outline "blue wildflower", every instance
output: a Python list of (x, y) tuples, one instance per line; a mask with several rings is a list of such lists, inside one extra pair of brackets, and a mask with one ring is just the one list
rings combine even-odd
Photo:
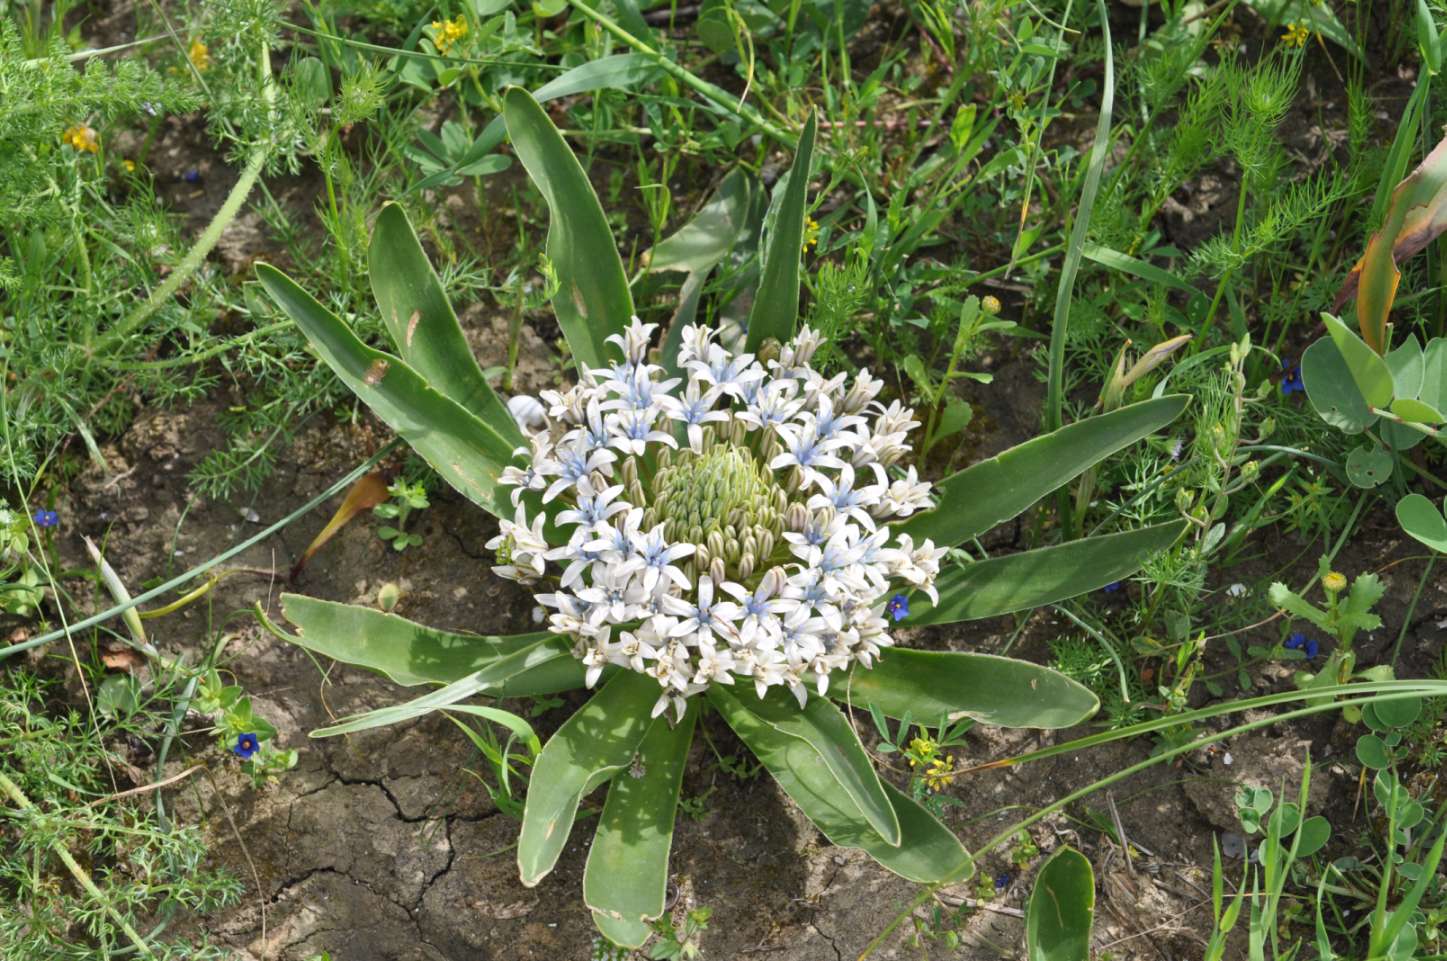
[(1293, 632), (1283, 643), (1283, 647), (1290, 650), (1298, 650), (1302, 652), (1306, 659), (1311, 660), (1318, 656), (1320, 652), (1320, 646), (1317, 640), (1309, 638), (1302, 632)]
[(1298, 364), (1294, 364), (1289, 360), (1282, 360), (1282, 367), (1283, 372), (1280, 389), (1283, 396), (1289, 396), (1294, 393), (1304, 392), (1304, 385), (1302, 381), (1300, 368)]
[(994, 886), (997, 891), (1001, 891), (1008, 887), (1012, 879), (1011, 875), (1007, 872), (1001, 872), (994, 876)]
[(244, 760), (250, 759), (259, 749), (259, 741), (255, 733), (244, 733), (238, 736), (235, 744), (232, 748), (233, 753)]
[(38, 527), (47, 528), (55, 527), (59, 521), (59, 516), (56, 511), (43, 509), (38, 509), (33, 512), (32, 518)]
[(192, 168), (185, 171), (182, 176), (183, 180), (189, 184), (200, 184), (202, 179), (198, 170)]
[(909, 604), (907, 596), (902, 593), (893, 596), (887, 603), (885, 609), (895, 622), (899, 622), (909, 615)]
[(1109, 594), (1114, 594), (1120, 592), (1123, 588), (1123, 583), (1120, 581), (1116, 581), (1105, 585), (1102, 589), (1103, 592)]

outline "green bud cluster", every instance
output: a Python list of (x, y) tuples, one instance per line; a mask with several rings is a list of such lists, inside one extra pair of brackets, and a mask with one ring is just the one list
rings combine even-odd
[(702, 454), (686, 450), (662, 455), (652, 486), (653, 496), (645, 513), (644, 528), (663, 523), (668, 541), (695, 544), (696, 552), (691, 563), (696, 572), (708, 572), (716, 580), (745, 580), (764, 567), (782, 541), (785, 519), (791, 505), (789, 493), (776, 480), (773, 472), (746, 446), (730, 442), (727, 430), (722, 440), (710, 432)]

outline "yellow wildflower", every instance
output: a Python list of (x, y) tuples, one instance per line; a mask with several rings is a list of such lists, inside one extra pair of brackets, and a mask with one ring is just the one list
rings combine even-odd
[(1002, 303), (998, 298), (992, 295), (986, 295), (981, 300), (981, 306), (985, 313), (989, 315), (998, 315), (1002, 309)]
[(433, 42), (439, 54), (446, 56), (452, 47), (466, 35), (468, 31), (467, 23), (464, 17), (460, 15), (450, 20), (434, 21), (430, 24)]
[(929, 738), (916, 737), (910, 742), (908, 755), (910, 766), (915, 767), (921, 760), (929, 761), (933, 758), (937, 748), (936, 742)]
[(188, 58), (197, 71), (204, 72), (209, 68), (211, 62), (207, 45), (199, 39), (195, 39), (191, 42), (188, 52)]
[(1287, 46), (1301, 48), (1306, 44), (1311, 35), (1309, 27), (1303, 23), (1295, 22), (1288, 25), (1286, 31), (1281, 38), (1281, 42)]
[(122, 167), (129, 173), (133, 173), (136, 169), (136, 165), (134, 161), (130, 159), (122, 159)]
[(816, 220), (811, 217), (807, 217), (804, 229), (803, 249), (807, 250), (817, 245), (820, 232), (820, 226)]
[(923, 776), (929, 789), (937, 792), (950, 785), (958, 774), (954, 769), (954, 758), (951, 754), (931, 759), (929, 768)]
[(1344, 575), (1338, 572), (1332, 571), (1325, 575), (1322, 582), (1325, 590), (1333, 594), (1338, 593), (1346, 588), (1347, 581)]
[(77, 151), (86, 151), (97, 154), (99, 147), (96, 132), (87, 125), (77, 124), (66, 129), (62, 136), (62, 142), (70, 146)]

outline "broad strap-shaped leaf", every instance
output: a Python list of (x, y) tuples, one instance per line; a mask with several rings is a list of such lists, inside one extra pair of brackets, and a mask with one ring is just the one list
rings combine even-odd
[(928, 536), (938, 545), (956, 546), (1019, 514), (1047, 494), (1123, 448), (1151, 434), (1172, 421), (1184, 410), (1190, 398), (1184, 395), (1169, 395), (1128, 405), (1111, 412), (1086, 419), (1032, 439), (953, 474), (937, 485), (937, 506), (932, 510), (912, 517), (896, 526), (900, 532), (910, 534), (917, 542)]
[(386, 204), (378, 216), (369, 247), (369, 276), (373, 293), (389, 333), (400, 357), (434, 388), (493, 428), (515, 447), (524, 445), (524, 438), (509, 411), (484, 378), (441, 283), (403, 209), (397, 204)]
[(649, 714), (661, 691), (656, 680), (634, 671), (620, 670), (547, 741), (532, 770), (518, 845), (518, 864), (523, 885), (533, 887), (553, 869), (568, 839), (582, 798), (629, 764), (653, 721)]
[(1367, 345), (1378, 354), (1386, 352), (1388, 318), (1401, 276), (1397, 264), (1423, 249), (1447, 229), (1447, 138), (1443, 138), (1411, 174), (1393, 190), (1384, 223), (1372, 236), (1361, 259), (1353, 268), (1337, 297), (1334, 309), (1338, 310), (1355, 293), (1359, 328)]
[(512, 87), (504, 96), (504, 117), (510, 138), (526, 171), (543, 196), (551, 213), (545, 251), (556, 272), (559, 288), (553, 299), (555, 313), (575, 360), (590, 367), (604, 366), (607, 337), (624, 329), (635, 312), (627, 279), (602, 207), (581, 165), (539, 104), (524, 90)]
[(549, 631), (499, 637), (435, 629), (371, 608), (288, 593), (281, 596), (282, 613), (297, 629), (286, 639), (325, 657), (385, 674), (396, 683), (407, 687), (431, 683), (449, 683), (471, 675), (491, 662), (554, 636)]
[(496, 659), (474, 673), (407, 702), (367, 712), (313, 732), (314, 737), (335, 736), (399, 723), (454, 705), (479, 693), (495, 697), (526, 696), (572, 689), (583, 685), (582, 663), (572, 656), (569, 640), (558, 636), (547, 636), (539, 641)]
[(280, 307), (298, 324), (322, 359), (371, 410), (409, 443), (451, 486), (490, 513), (508, 515), (507, 497), (498, 495), (497, 479), (511, 455), (512, 444), (488, 425), (432, 387), (399, 358), (365, 346), (346, 325), (281, 272), (266, 264), (256, 265), (259, 281)]
[(1383, 357), (1360, 338), (1335, 316), (1323, 312), (1321, 317), (1356, 386), (1367, 403), (1375, 408), (1387, 408), (1393, 399), (1394, 385), (1391, 371)]
[[(644, 922), (660, 917), (665, 909), (669, 857), (681, 784), (699, 707), (695, 702), (676, 726), (666, 716), (655, 719), (639, 745), (633, 771), (612, 780), (587, 861), (583, 880), (584, 900), (601, 924), (616, 922), (605, 930), (614, 942), (630, 948), (638, 948), (652, 931)], [(627, 935), (628, 941), (619, 941), (618, 935)]]
[(1027, 961), (1089, 961), (1095, 899), (1094, 875), (1090, 862), (1084, 855), (1069, 847), (1063, 847), (1050, 858), (1041, 869), (1030, 898), (1026, 916)]
[(895, 844), (900, 838), (898, 821), (872, 763), (850, 721), (831, 701), (821, 697), (809, 697), (802, 709), (791, 696), (776, 688), (760, 699), (748, 684), (725, 695), (781, 734), (806, 742), (818, 756), (837, 786), (863, 816), (871, 829), (886, 843)]
[(988, 617), (1034, 608), (1094, 590), (1132, 574), (1153, 554), (1170, 546), (1185, 528), (1182, 521), (1079, 540), (967, 564), (947, 571), (936, 581), (941, 602), (935, 607), (917, 591), (911, 599), (910, 624), (942, 624)]
[(767, 235), (762, 253), (762, 271), (759, 285), (748, 317), (746, 349), (755, 353), (766, 339), (773, 338), (783, 343), (793, 337), (798, 318), (800, 297), (800, 271), (807, 204), (807, 190), (817, 129), (817, 115), (812, 112), (803, 127), (792, 167), (776, 186), (778, 201), (765, 223)]
[(900, 842), (896, 845), (888, 844), (870, 827), (865, 817), (842, 791), (820, 756), (807, 742), (783, 734), (747, 709), (723, 687), (715, 686), (708, 693), (711, 703), (807, 817), (836, 845), (861, 849), (891, 871), (918, 884), (967, 879), (973, 871), (973, 861), (958, 839), (925, 809), (886, 783), (884, 792), (900, 825)]
[(926, 651), (892, 647), (883, 651), (871, 670), (858, 665), (829, 689), (832, 696), (856, 705), (874, 707), (896, 720), (907, 716), (925, 723), (934, 723), (937, 719), (964, 715), (998, 727), (1056, 729), (1076, 725), (1093, 715), (1099, 706), (1098, 698), (1086, 687), (1056, 671), (1025, 661), (978, 653)]

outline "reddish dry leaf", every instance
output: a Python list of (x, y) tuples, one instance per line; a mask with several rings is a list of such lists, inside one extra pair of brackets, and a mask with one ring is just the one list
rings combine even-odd
[(383, 472), (378, 471), (367, 474), (357, 480), (349, 490), (344, 500), (327, 524), (317, 535), (291, 570), (290, 577), (294, 581), (311, 557), (348, 522), (359, 513), (366, 511), (386, 501), (388, 497), (388, 482)]
[(1387, 321), (1401, 275), (1397, 264), (1420, 251), (1447, 229), (1447, 138), (1444, 138), (1414, 171), (1393, 189), (1384, 225), (1370, 238), (1365, 252), (1346, 279), (1334, 305), (1336, 311), (1355, 293), (1359, 326), (1365, 342), (1381, 355), (1387, 351)]
[(145, 663), (145, 659), (140, 653), (129, 647), (120, 647), (104, 650), (101, 656), (102, 662), (107, 668), (129, 672)]

